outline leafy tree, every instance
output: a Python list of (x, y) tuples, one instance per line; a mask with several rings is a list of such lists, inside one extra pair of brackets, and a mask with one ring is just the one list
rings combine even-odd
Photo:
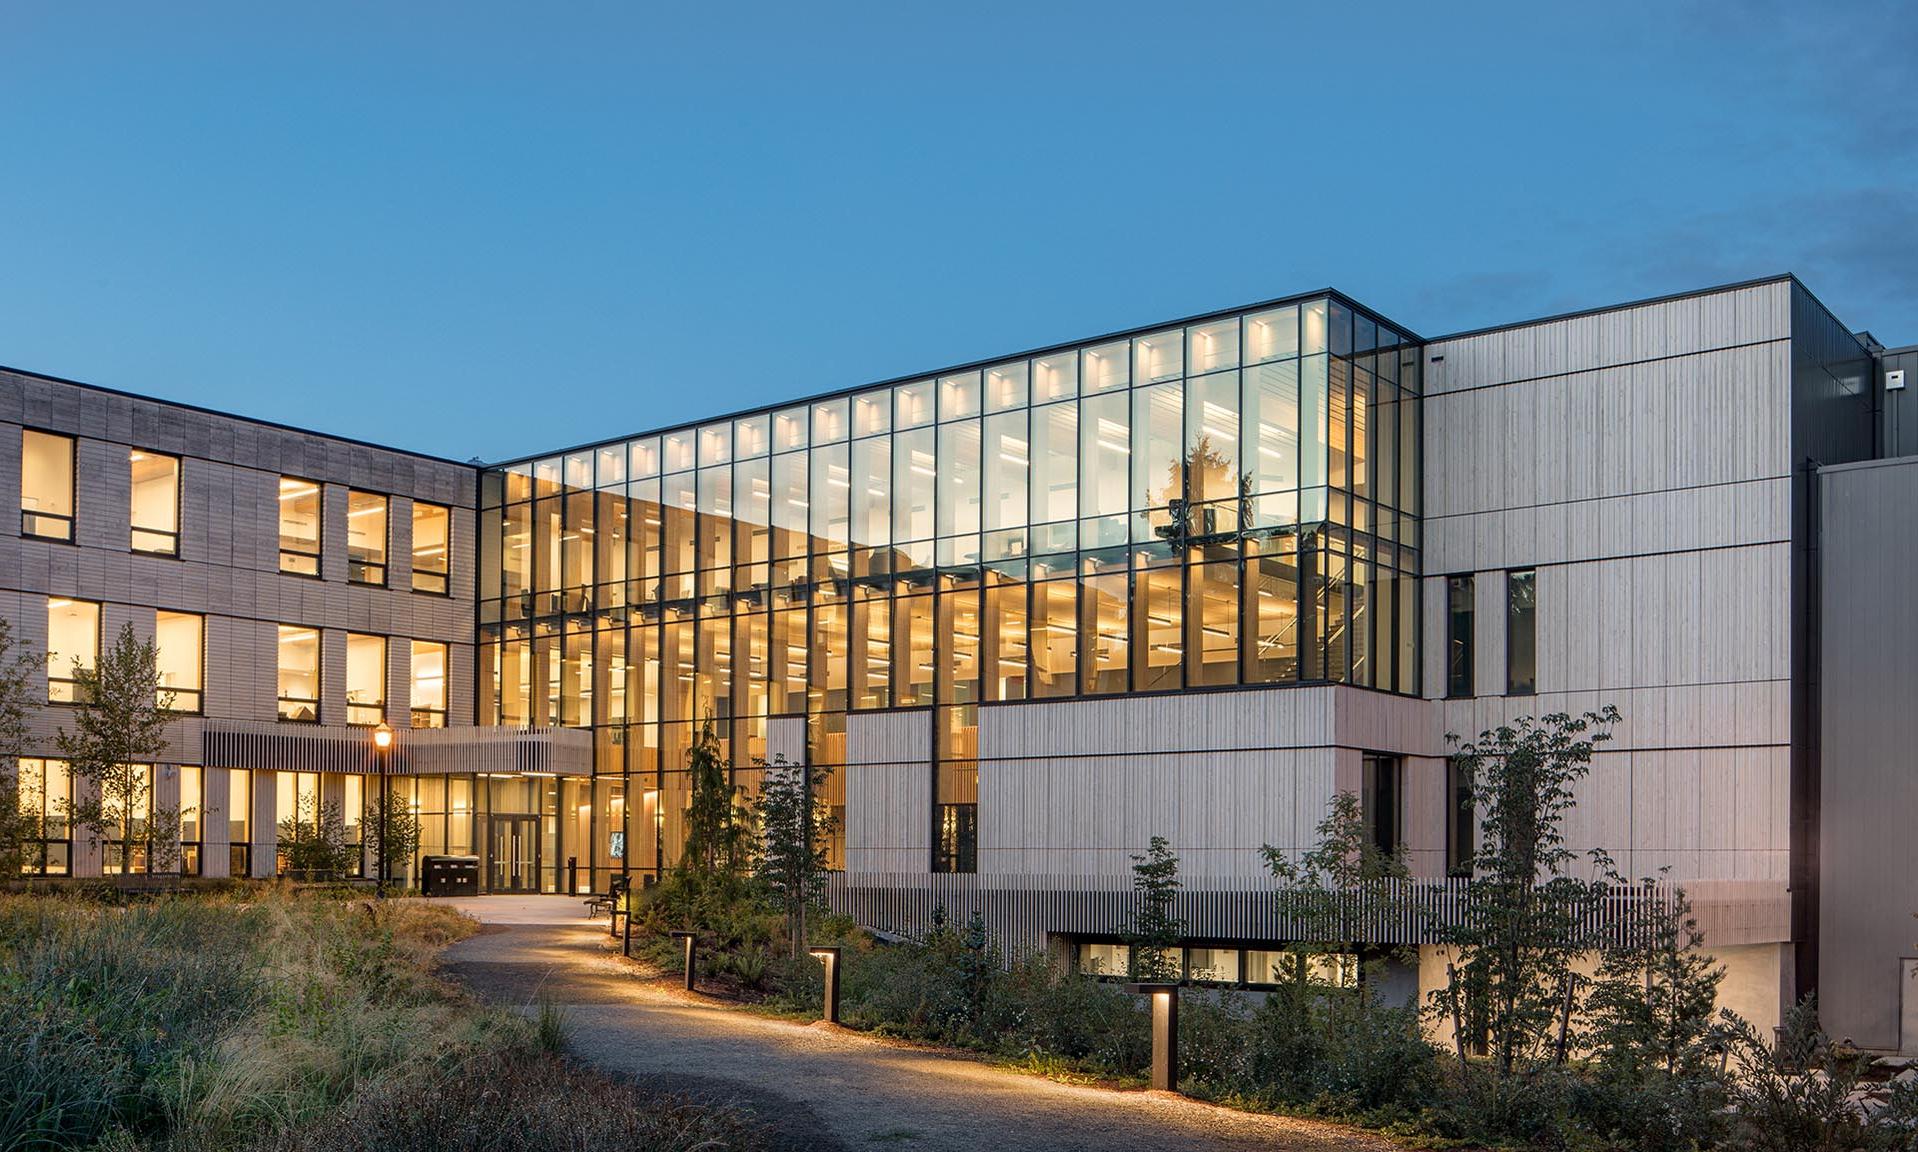
[(1129, 948), (1131, 978), (1136, 981), (1157, 982), (1175, 981), (1182, 977), (1176, 951), (1184, 923), (1173, 915), (1173, 905), (1181, 886), (1178, 878), (1179, 860), (1164, 837), (1155, 835), (1149, 841), (1148, 852), (1131, 856), (1135, 902), (1131, 926), (1125, 938)]
[(690, 794), (685, 844), (680, 867), (701, 876), (736, 875), (740, 869), (740, 853), (744, 845), (745, 815), (735, 803), (730, 762), (722, 756), (714, 722), (709, 715), (688, 752)]
[(1460, 1060), (1464, 1060), (1468, 1029), (1486, 1036), (1497, 1077), (1503, 1083), (1523, 1060), (1563, 1061), (1577, 978), (1573, 962), (1600, 942), (1586, 937), (1582, 913), (1593, 895), (1593, 885), (1572, 875), (1575, 855), (1565, 844), (1561, 823), (1574, 801), (1573, 786), (1588, 773), (1595, 748), (1608, 739), (1620, 713), (1611, 706), (1576, 717), (1563, 713), (1524, 719), (1482, 733), (1477, 740), (1460, 745), (1456, 759), (1470, 784), (1471, 801), (1480, 815), (1480, 847), (1462, 906), (1432, 926), (1433, 937), (1454, 953), (1446, 985), (1434, 993), (1434, 1008), (1454, 1027)]
[[(98, 839), (117, 840), (121, 874), (131, 872), (136, 842), (147, 849), (150, 870), (161, 871), (177, 867), (179, 813), (155, 803), (153, 767), (167, 751), (166, 731), (173, 694), (160, 686), (155, 643), (138, 639), (126, 624), (111, 647), (101, 654), (97, 667), (87, 669), (76, 660), (73, 673), (78, 703), (74, 732), (61, 728), (56, 743), (77, 784), (66, 811), (73, 824)], [(84, 789), (77, 786), (82, 780), (93, 786)]]
[(1669, 900), (1659, 899), (1653, 877), (1641, 883), (1637, 910), (1625, 941), (1603, 953), (1584, 1009), (1588, 1025), (1583, 1043), (1604, 1073), (1636, 1083), (1654, 1073), (1677, 1077), (1705, 1075), (1718, 1046), (1713, 1020), (1718, 986), (1725, 972), (1701, 947), (1703, 940), (1684, 890), (1676, 890)]
[[(361, 829), (376, 875), (383, 859), (388, 875), (400, 874), (411, 863), (421, 844), (421, 825), (409, 802), (391, 789), (381, 789), (376, 785), (367, 793)], [(381, 837), (381, 807), (385, 810), (385, 839)]]
[(760, 789), (751, 812), (760, 838), (760, 851), (757, 872), (786, 918), (792, 957), (797, 958), (805, 951), (806, 913), (823, 900), (828, 847), (835, 822), (829, 808), (820, 801), (818, 791), (831, 769), (788, 763), (782, 756), (766, 767)]
[(285, 873), (309, 879), (331, 879), (345, 875), (351, 870), (358, 848), (349, 842), (340, 804), (303, 795), (297, 802), (295, 812), (278, 823), (278, 848)]
[(35, 661), (26, 653), (13, 651), (18, 645), (9, 620), (0, 616), (0, 876), (17, 876), (26, 860), (29, 841), (39, 839), (38, 821), (44, 805), (35, 804), (31, 815), (23, 809), (20, 792), (19, 760), (26, 746), (31, 695), (29, 690)]
[(1399, 897), (1395, 884), (1410, 874), (1399, 854), (1382, 849), (1374, 843), (1358, 795), (1344, 790), (1334, 795), (1317, 829), (1318, 842), (1295, 862), (1284, 850), (1267, 844), (1259, 851), (1270, 872), (1284, 884), (1285, 909), (1301, 928), (1297, 938), (1284, 946), (1287, 968), (1279, 997), (1302, 1023), (1323, 987), (1315, 987), (1315, 958), (1356, 956), (1362, 944), (1354, 927), (1373, 912), (1386, 912)]

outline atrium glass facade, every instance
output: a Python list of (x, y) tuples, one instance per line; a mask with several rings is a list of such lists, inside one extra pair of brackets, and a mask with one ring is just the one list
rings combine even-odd
[[(957, 840), (976, 817), (977, 708), (997, 702), (1330, 682), (1417, 694), (1421, 347), (1375, 316), (1338, 296), (1312, 296), (891, 383), (508, 465), (483, 477), (480, 522), (480, 723), (593, 728), (600, 785), (633, 797), (633, 827), (592, 833), (594, 875), (669, 866), (683, 837), (685, 759), (696, 725), (710, 718), (747, 788), (773, 716), (805, 716), (814, 764), (844, 763), (846, 714), (862, 710), (935, 709), (933, 840)], [(930, 866), (968, 869), (971, 856), (955, 841), (935, 850)]]

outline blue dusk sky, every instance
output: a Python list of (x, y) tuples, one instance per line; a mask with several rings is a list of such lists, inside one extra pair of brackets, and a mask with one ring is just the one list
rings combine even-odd
[(1786, 271), (1797, 272), (1844, 321), (1893, 345), (1918, 340), (1918, 4), (1104, 4), (85, 4), (5, 0), (0, 18), (0, 363), (453, 457), (500, 459), (1329, 285), (1428, 336)]

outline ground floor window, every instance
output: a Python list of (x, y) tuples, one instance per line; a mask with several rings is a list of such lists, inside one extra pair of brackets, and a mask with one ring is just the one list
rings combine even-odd
[(972, 873), (977, 871), (977, 803), (939, 804), (937, 820), (937, 840), (934, 853), (933, 872)]
[[(1313, 983), (1323, 986), (1354, 987), (1359, 983), (1359, 956), (1353, 953), (1298, 953), (1278, 945), (1246, 948), (1235, 945), (1192, 945), (1165, 950), (1172, 970), (1183, 973), (1182, 979), (1191, 983), (1262, 989), (1272, 988), (1296, 980), (1300, 963), (1306, 964), (1306, 974)], [(1126, 944), (1109, 941), (1087, 940), (1075, 944), (1075, 967), (1079, 973), (1100, 978), (1123, 979), (1130, 974), (1131, 948)]]
[(24, 821), (22, 874), (58, 876), (70, 874), (72, 849), (68, 821), (71, 792), (70, 774), (65, 761), (40, 758), (20, 758), (18, 762), (18, 805)]

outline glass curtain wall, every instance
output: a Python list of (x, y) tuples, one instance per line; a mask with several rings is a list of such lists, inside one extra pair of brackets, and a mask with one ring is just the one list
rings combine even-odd
[[(599, 775), (635, 801), (620, 843), (635, 870), (671, 864), (683, 835), (686, 757), (707, 719), (746, 788), (773, 716), (804, 717), (815, 764), (842, 765), (846, 714), (865, 709), (935, 707), (935, 866), (970, 868), (980, 703), (1296, 683), (1340, 683), (1417, 694), (1421, 346), (1341, 298), (1319, 297), (874, 388), (516, 464), (485, 475), (481, 494), (481, 723), (595, 727)], [(611, 830), (601, 823), (578, 855), (611, 865)]]

